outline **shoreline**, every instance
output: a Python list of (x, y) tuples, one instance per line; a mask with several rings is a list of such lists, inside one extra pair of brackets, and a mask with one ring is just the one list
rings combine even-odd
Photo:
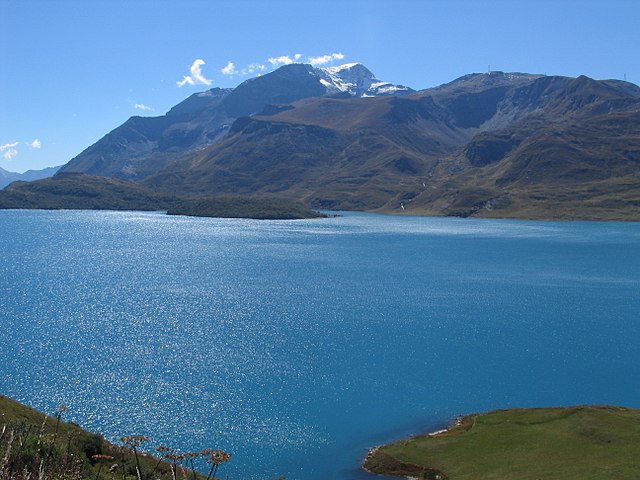
[[(422, 434), (416, 434), (400, 440), (390, 442), (392, 443), (376, 445), (368, 449), (368, 450), (360, 465), (361, 469), (371, 475), (395, 477), (403, 477), (409, 480), (419, 480), (420, 477), (416, 477), (409, 475), (399, 475), (399, 476), (382, 473), (370, 470), (367, 466), (367, 462), (372, 460), (377, 453), (383, 448), (389, 445), (408, 442), (415, 439), (428, 437), (433, 438), (445, 436), (469, 430), (474, 426), (476, 413), (471, 414), (461, 415), (454, 418), (450, 425), (445, 428)], [(434, 480), (444, 479), (441, 473), (434, 470), (431, 472)], [(422, 468), (416, 465), (402, 464), (408, 467)]]
[[(371, 448), (362, 462), (362, 469), (371, 474), (411, 479), (446, 480), (450, 474), (462, 479), (495, 478), (532, 478), (531, 471), (538, 478), (581, 478), (595, 467), (616, 471), (628, 465), (635, 465), (634, 470), (616, 478), (639, 479), (640, 466), (637, 462), (637, 448), (640, 443), (636, 429), (640, 422), (640, 410), (627, 407), (595, 404), (558, 407), (516, 408), (500, 409), (458, 417), (449, 427)], [(574, 432), (570, 438), (559, 441), (559, 432)], [(581, 460), (577, 462), (565, 462), (567, 457)], [(552, 463), (541, 462), (542, 458), (553, 459)], [(587, 423), (593, 426), (587, 431), (582, 427)], [(430, 438), (448, 437), (434, 441)], [(466, 435), (473, 427), (474, 433)], [(526, 428), (534, 424), (536, 429)], [(603, 446), (607, 449), (603, 456)]]

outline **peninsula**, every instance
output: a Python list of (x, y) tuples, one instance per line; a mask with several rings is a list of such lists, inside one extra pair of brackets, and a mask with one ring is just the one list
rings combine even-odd
[(473, 414), (460, 418), (449, 428), (443, 431), (416, 437), (373, 449), (366, 458), (363, 467), (373, 473), (395, 476), (405, 476), (435, 480), (481, 480), (485, 479), (522, 480), (610, 479), (629, 480), (640, 478), (640, 464), (637, 459), (640, 448), (640, 410), (611, 406), (575, 406), (569, 407), (499, 410), (483, 414)]

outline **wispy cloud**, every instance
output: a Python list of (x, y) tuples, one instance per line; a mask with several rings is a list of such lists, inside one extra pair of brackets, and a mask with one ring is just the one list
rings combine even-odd
[[(303, 54), (298, 53), (291, 55), (283, 55), (270, 57), (263, 63), (251, 63), (242, 68), (238, 67), (237, 64), (230, 60), (220, 70), (221, 74), (228, 77), (243, 77), (249, 75), (259, 75), (263, 72), (281, 67), (282, 66), (303, 61)], [(333, 53), (315, 57), (306, 57), (308, 62), (314, 66), (324, 65), (334, 61), (344, 59), (345, 55), (341, 53)], [(205, 63), (201, 60), (196, 60), (191, 69), (192, 75), (184, 77), (182, 81), (178, 82), (179, 87), (188, 84), (193, 85), (199, 82), (194, 81), (197, 76), (201, 76), (200, 66)]]
[(3, 158), (7, 160), (11, 160), (12, 158), (18, 154), (18, 151), (15, 149), (10, 149), (3, 153)]
[(5, 150), (13, 148), (17, 146), (19, 142), (16, 142), (8, 144), (0, 145), (0, 152), (1, 152)]
[(10, 160), (15, 156), (19, 153), (18, 152), (15, 148), (18, 144), (20, 142), (13, 142), (15, 143), (10, 143), (2, 145), (0, 145), (0, 152), (2, 153), (2, 157), (6, 160)]
[(236, 72), (235, 66), (233, 62), (229, 61), (226, 66), (221, 69), (221, 74), (229, 76), (235, 74)]
[(0, 145), (0, 152), (2, 152), (2, 157), (6, 160), (10, 160), (18, 154), (18, 152), (14, 147), (18, 146), (18, 141), (13, 143), (5, 143), (4, 145)]
[(341, 53), (334, 53), (315, 57), (308, 57), (308, 62), (313, 66), (324, 65), (331, 62), (335, 60), (344, 60), (345, 55)]
[[(220, 69), (220, 74), (230, 77), (253, 75), (260, 74), (268, 70), (276, 69), (282, 66), (303, 61), (303, 54), (298, 53), (291, 55), (283, 55), (270, 57), (263, 63), (252, 63), (240, 69), (235, 62), (228, 61), (226, 65)], [(342, 53), (338, 52), (315, 57), (306, 57), (308, 62), (313, 66), (318, 66), (327, 64), (337, 60), (343, 60), (346, 56)], [(193, 66), (192, 68), (192, 76), (186, 77), (178, 84), (181, 86), (188, 83), (193, 85), (192, 79), (193, 75)]]
[(18, 155), (19, 151), (16, 147), (21, 143), (25, 145), (31, 149), (39, 149), (43, 146), (39, 139), (35, 139), (30, 142), (16, 142), (0, 145), (0, 155), (6, 160), (10, 160), (17, 155)]
[(286, 56), (286, 55), (275, 57), (271, 57), (267, 60), (274, 68), (278, 68), (278, 67), (296, 62), (302, 57), (302, 54), (296, 54), (292, 56)]
[(135, 109), (140, 110), (147, 111), (151, 111), (155, 110), (153, 108), (141, 103), (135, 103), (134, 106)]
[(191, 75), (184, 76), (184, 78), (177, 82), (178, 87), (182, 87), (185, 85), (195, 85), (200, 84), (209, 86), (213, 82), (210, 80), (205, 78), (202, 73), (202, 66), (206, 63), (201, 59), (196, 59), (190, 67), (190, 71)]
[(257, 72), (261, 72), (265, 71), (267, 67), (263, 64), (249, 64), (244, 70), (243, 68), (243, 72), (245, 72), (248, 74), (252, 74)]
[(237, 76), (242, 77), (249, 75), (253, 75), (257, 74), (259, 75), (267, 69), (266, 65), (259, 63), (253, 63), (246, 66), (242, 68), (237, 68), (234, 62), (228, 61), (227, 65), (220, 70), (221, 74), (229, 77), (233, 77)]

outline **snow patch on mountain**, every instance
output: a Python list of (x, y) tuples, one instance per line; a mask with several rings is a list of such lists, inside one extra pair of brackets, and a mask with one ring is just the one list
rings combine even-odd
[(363, 65), (359, 63), (351, 63), (335, 66), (315, 69), (323, 86), (327, 87), (328, 93), (340, 93), (345, 92), (355, 96), (364, 97), (408, 94), (414, 92), (410, 88), (400, 85), (396, 85), (376, 79), (372, 72)]
[(351, 69), (352, 68), (356, 66), (362, 64), (354, 63), (346, 63), (348, 64), (343, 64), (338, 66), (334, 66), (322, 68), (322, 70), (323, 70), (330, 74), (335, 74), (343, 70)]

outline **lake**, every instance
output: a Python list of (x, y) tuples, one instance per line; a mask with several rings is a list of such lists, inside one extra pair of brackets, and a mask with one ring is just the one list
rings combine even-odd
[(49, 413), (60, 403), (70, 408), (66, 418), (116, 441), (121, 435), (141, 434), (153, 437), (148, 449), (163, 444), (185, 449), (225, 448), (233, 457), (218, 473), (231, 479), (346, 480), (369, 478), (358, 466), (370, 446), (443, 427), (457, 415), (499, 408), (611, 403), (640, 409), (640, 224), (608, 222), (555, 222), (399, 217), (349, 212), (338, 218), (295, 221), (263, 221), (177, 217), (141, 212), (0, 211), (0, 392)]

